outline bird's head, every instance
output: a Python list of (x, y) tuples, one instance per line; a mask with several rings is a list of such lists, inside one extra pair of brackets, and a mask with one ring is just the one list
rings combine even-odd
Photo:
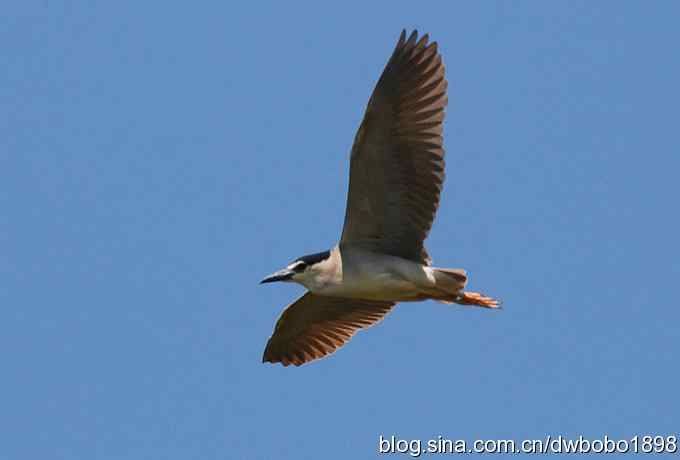
[(330, 251), (326, 251), (301, 257), (295, 260), (282, 269), (264, 278), (260, 283), (261, 284), (279, 281), (296, 282), (309, 288), (316, 283), (316, 281), (323, 277), (323, 273), (326, 268), (326, 262), (330, 256)]

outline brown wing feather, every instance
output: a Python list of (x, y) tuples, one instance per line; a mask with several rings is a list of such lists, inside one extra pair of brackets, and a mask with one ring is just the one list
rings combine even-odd
[(267, 343), (262, 362), (281, 363), (285, 366), (292, 364), (296, 366), (329, 355), (348, 342), (359, 329), (369, 327), (381, 320), (393, 307), (395, 303), (319, 296), (308, 292), (284, 310), (277, 322), (272, 336)]
[(428, 34), (418, 40), (416, 30), (407, 39), (404, 31), (373, 92), (353, 145), (350, 166), (350, 178), (347, 207), (341, 243), (363, 245), (371, 249), (425, 263), (430, 263), (423, 243), (431, 228), (438, 206), (444, 179), (444, 156), (442, 128), (447, 100), (444, 67), (435, 41), (428, 45)]

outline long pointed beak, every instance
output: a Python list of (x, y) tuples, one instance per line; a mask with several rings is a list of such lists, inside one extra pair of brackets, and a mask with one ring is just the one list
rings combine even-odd
[(294, 273), (293, 271), (286, 268), (278, 271), (264, 278), (260, 283), (261, 284), (274, 282), (281, 281), (288, 281), (293, 277)]

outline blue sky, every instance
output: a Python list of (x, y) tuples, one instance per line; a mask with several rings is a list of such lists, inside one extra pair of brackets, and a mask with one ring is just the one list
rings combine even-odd
[[(2, 374), (0, 459), (174, 459), (373, 458), (380, 435), (428, 439), (440, 435), (452, 439), (541, 438), (546, 435), (631, 437), (636, 434), (678, 434), (679, 257), (680, 63), (678, 56), (680, 6), (674, 2), (429, 2), (345, 2), (332, 4), (136, 2), (13, 2), (5, 5), (0, 25), (0, 339)], [(449, 82), (449, 106), (445, 129), (448, 179), (428, 246), (436, 265), (468, 269), (471, 288), (503, 298), (506, 309), (496, 312), (427, 302), (401, 305), (379, 325), (361, 334), (332, 357), (296, 369), (260, 364), (262, 349), (282, 308), (303, 292), (299, 285), (257, 285), (261, 278), (296, 257), (329, 248), (339, 237), (344, 213), (349, 149), (369, 96), (402, 28), (425, 30), (440, 43)]]

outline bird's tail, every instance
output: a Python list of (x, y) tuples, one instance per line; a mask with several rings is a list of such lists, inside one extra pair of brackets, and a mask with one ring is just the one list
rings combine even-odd
[(467, 282), (467, 276), (465, 270), (459, 269), (432, 268), (435, 276), (436, 292), (431, 298), (443, 303), (457, 303), (463, 305), (472, 305), (490, 308), (498, 308), (500, 304), (498, 300), (476, 292), (463, 292), (462, 290), (465, 286)]

